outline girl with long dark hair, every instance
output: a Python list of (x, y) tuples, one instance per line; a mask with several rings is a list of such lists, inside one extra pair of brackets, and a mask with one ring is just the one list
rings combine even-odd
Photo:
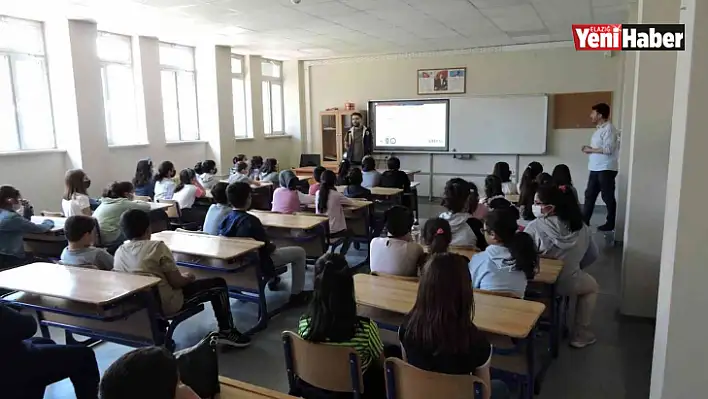
[(279, 183), (279, 177), (277, 160), (274, 158), (267, 158), (265, 161), (263, 166), (260, 171), (260, 181), (273, 183), (277, 187)]
[[(377, 325), (374, 321), (357, 315), (353, 277), (345, 257), (339, 254), (329, 253), (319, 258), (315, 265), (315, 273), (314, 292), (307, 311), (299, 320), (298, 333), (305, 340), (317, 343), (326, 343), (353, 348), (360, 357), (363, 374), (366, 396), (370, 397), (383, 396), (383, 374), (379, 360), (383, 352), (383, 346)], [(313, 388), (304, 386), (305, 392)]]
[(169, 161), (164, 161), (159, 165), (157, 173), (154, 177), (155, 184), (154, 185), (154, 200), (172, 199), (176, 185), (175, 181), (173, 180), (177, 173), (173, 163)]
[(477, 244), (477, 238), (472, 228), (468, 223), (468, 219), (472, 216), (469, 212), (471, 196), (470, 186), (468, 182), (460, 178), (453, 178), (448, 181), (445, 186), (442, 204), (447, 210), (439, 215), (440, 218), (447, 220), (451, 227), (452, 231), (452, 240), (451, 245), (473, 247)]
[(519, 199), (519, 205), (522, 218), (526, 220), (533, 220), (534, 218), (531, 208), (533, 204), (535, 193), (538, 186), (537, 179), (536, 181), (537, 176), (543, 172), (543, 166), (538, 162), (534, 162), (529, 163), (529, 164), (524, 171), (519, 186), (519, 190), (520, 194)]
[(62, 199), (62, 210), (65, 217), (80, 215), (85, 215), (90, 216), (92, 213), (90, 201), (87, 191), (91, 181), (82, 169), (73, 169), (67, 171), (65, 175), (65, 190)]
[(502, 183), (502, 190), (504, 195), (518, 195), (518, 189), (516, 185), (511, 181), (511, 175), (512, 175), (509, 164), (506, 162), (497, 162), (494, 167), (492, 174), (500, 178)]
[(204, 192), (199, 189), (196, 172), (192, 169), (187, 168), (181, 171), (179, 177), (179, 183), (176, 187), (172, 198), (178, 203), (180, 209), (191, 209), (196, 199), (204, 196)]
[(315, 196), (315, 205), (317, 214), (326, 214), (329, 220), (330, 238), (344, 238), (340, 252), (344, 256), (349, 249), (352, 233), (347, 227), (344, 213), (343, 206), (353, 204), (352, 200), (339, 193), (336, 188), (336, 175), (331, 170), (325, 170), (321, 176), (321, 180), (320, 187)]
[(538, 269), (539, 261), (534, 242), (528, 234), (518, 231), (517, 214), (512, 208), (499, 208), (491, 211), (488, 215), (485, 227), (485, 234), (489, 245), (483, 252), (475, 254), (469, 263), (469, 267), (473, 282), (472, 287), (484, 290), (508, 293), (520, 298), (524, 296), (528, 280), (533, 279)]
[(465, 257), (451, 253), (437, 253), (432, 255), (423, 270), (414, 307), (404, 320), (399, 330), (399, 338), (409, 364), (424, 370), (449, 374), (473, 374), (482, 379), (488, 388), (483, 391), (482, 397), (486, 399), (493, 393), (495, 398), (508, 393), (505, 384), (490, 380), (489, 368), (492, 354), (491, 346), (482, 332), (478, 330), (472, 321), (474, 314), (474, 295)]
[(577, 201), (579, 201), (577, 190), (573, 185), (571, 173), (569, 167), (565, 164), (559, 164), (554, 167), (552, 173), (552, 177), (553, 181), (556, 186), (566, 186), (570, 188), (574, 195)]
[(155, 195), (154, 191), (155, 189), (155, 181), (153, 178), (153, 162), (149, 159), (143, 159), (137, 162), (135, 175), (132, 181), (133, 187), (134, 185), (136, 195), (153, 198)]
[(597, 281), (582, 269), (595, 261), (598, 256), (598, 250), (593, 240), (588, 227), (583, 221), (581, 210), (570, 187), (566, 186), (545, 185), (538, 189), (533, 209), (536, 219), (527, 225), (525, 230), (533, 239), (540, 253), (545, 256), (562, 260), (564, 265), (558, 280), (558, 294), (566, 296), (577, 296), (573, 338), (570, 345), (581, 349), (596, 342), (596, 338), (590, 329), (591, 322), (599, 289)]

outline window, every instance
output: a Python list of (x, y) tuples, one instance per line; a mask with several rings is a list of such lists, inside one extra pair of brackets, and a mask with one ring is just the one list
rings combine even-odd
[(245, 77), (243, 69), (244, 60), (243, 57), (236, 55), (231, 55), (232, 86), (234, 125), (235, 137), (248, 137), (247, 111), (246, 102)]
[(45, 55), (42, 24), (38, 22), (0, 16), (0, 151), (9, 151), (51, 149), (56, 147), (51, 101)]
[(159, 52), (160, 56), (164, 127), (167, 142), (199, 140), (195, 67), (194, 48), (166, 43), (160, 43)]
[(283, 92), (282, 62), (270, 60), (263, 60), (261, 65), (262, 79), (263, 112), (264, 124), (264, 130), (266, 135), (280, 135), (284, 134), (284, 115), (283, 111), (284, 107)]
[(99, 32), (97, 43), (98, 56), (101, 62), (101, 72), (108, 145), (123, 145), (145, 143), (146, 139), (138, 129), (132, 53), (132, 43), (130, 37), (121, 35)]

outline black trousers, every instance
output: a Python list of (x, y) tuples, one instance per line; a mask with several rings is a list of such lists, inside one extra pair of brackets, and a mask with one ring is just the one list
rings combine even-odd
[[(76, 399), (97, 399), (100, 375), (94, 352), (90, 347), (78, 346), (57, 345), (52, 340), (41, 338), (31, 338), (32, 346), (19, 362), (13, 364), (10, 374), (5, 374), (2, 379), (7, 378), (10, 386), (19, 390), (14, 395), (11, 387), (9, 397), (24, 399), (43, 399), (46, 386), (65, 379), (69, 377), (74, 387), (74, 391)], [(3, 397), (9, 393), (4, 390)]]
[(182, 288), (185, 305), (190, 304), (198, 304), (207, 302), (211, 302), (220, 331), (228, 331), (234, 328), (228, 293), (228, 288), (224, 279), (216, 277), (217, 278), (198, 279), (188, 284)]
[(587, 186), (585, 193), (585, 198), (583, 215), (585, 223), (589, 225), (590, 220), (594, 211), (595, 203), (600, 193), (607, 208), (607, 219), (606, 223), (608, 227), (614, 228), (616, 215), (615, 182), (617, 171), (605, 170), (603, 171), (590, 171)]

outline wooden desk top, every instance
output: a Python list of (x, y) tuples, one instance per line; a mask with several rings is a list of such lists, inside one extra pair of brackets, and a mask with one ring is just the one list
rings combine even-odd
[[(343, 205), (343, 209), (346, 211), (355, 211), (366, 207), (372, 204), (373, 204), (373, 202), (365, 200), (355, 199), (351, 199), (353, 204)], [(309, 204), (308, 203), (307, 208), (311, 209), (315, 209), (315, 204)]]
[(36, 216), (32, 216), (31, 221), (36, 224), (40, 224), (46, 220), (50, 220), (54, 222), (54, 227), (49, 231), (53, 233), (62, 232), (63, 230), (66, 219), (65, 217), (52, 217)]
[(150, 203), (151, 211), (159, 210), (163, 210), (169, 208), (173, 206), (173, 204), (169, 203), (168, 203), (148, 202), (149, 205)]
[(326, 216), (295, 214), (282, 214), (264, 211), (253, 210), (248, 212), (258, 218), (264, 226), (270, 227), (290, 229), (311, 229), (329, 220)]
[[(543, 304), (536, 302), (519, 299), (484, 294), (475, 292), (475, 313), (473, 321), (480, 330), (491, 333), (517, 338), (525, 338), (530, 332), (545, 309)], [(354, 277), (356, 300), (358, 304), (364, 305), (401, 314), (406, 314), (414, 307), (419, 283), (357, 273)]]
[[(256, 189), (262, 187), (271, 186), (274, 184), (271, 182), (260, 182), (260, 184), (252, 184), (250, 185), (252, 189)], [(228, 179), (224, 179), (219, 181), (220, 182), (229, 184), (229, 180)]]
[(505, 197), (509, 202), (514, 203), (518, 203), (520, 195), (516, 194), (508, 194), (510, 195), (505, 195)]
[(35, 263), (0, 272), (0, 287), (40, 295), (53, 297), (91, 304), (102, 305), (111, 303), (157, 284), (160, 278), (132, 274), (66, 266), (49, 263)]
[(220, 399), (295, 399), (295, 397), (279, 392), (262, 387), (231, 379), (220, 375), (219, 380), (221, 387), (221, 391), (218, 397)]
[(418, 181), (415, 181), (411, 182), (411, 188), (415, 188), (419, 186), (420, 184), (420, 182)]
[(223, 260), (230, 260), (261, 248), (265, 243), (248, 239), (230, 238), (203, 234), (169, 231), (160, 231), (162, 232), (152, 234), (151, 239), (163, 241), (168, 246), (170, 250), (174, 252)]
[[(544, 258), (540, 258), (540, 268), (539, 272), (532, 281), (545, 284), (555, 284), (563, 267), (563, 262), (556, 259)], [(450, 247), (449, 251), (455, 253), (471, 258), (475, 253), (480, 252), (475, 249), (463, 247)]]
[[(404, 191), (398, 188), (376, 187), (370, 189), (372, 195), (381, 196), (392, 196), (400, 194)], [(341, 186), (336, 186), (337, 190), (341, 193), (343, 193), (346, 187), (345, 185), (339, 185)]]

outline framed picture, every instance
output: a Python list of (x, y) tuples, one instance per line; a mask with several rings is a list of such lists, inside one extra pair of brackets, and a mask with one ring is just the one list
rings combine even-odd
[(435, 69), (426, 69), (418, 70), (418, 95), (443, 94), (464, 94), (466, 91), (466, 68), (463, 67), (459, 68)]

